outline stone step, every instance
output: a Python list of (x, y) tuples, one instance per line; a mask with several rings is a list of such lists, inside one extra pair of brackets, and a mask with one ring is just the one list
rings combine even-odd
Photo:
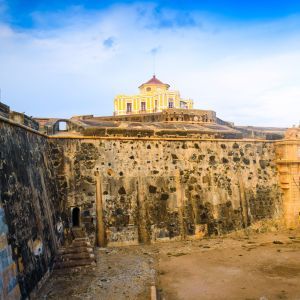
[(76, 228), (72, 228), (72, 232), (74, 239), (71, 244), (66, 246), (59, 249), (57, 257), (55, 258), (55, 262), (54, 269), (60, 269), (91, 265), (96, 263), (95, 256), (93, 252), (93, 248), (87, 235), (83, 228), (78, 227)]
[(95, 259), (95, 255), (92, 253), (84, 252), (80, 252), (82, 253), (69, 253), (57, 256), (55, 260), (59, 262), (60, 261), (75, 260), (86, 259), (90, 258)]
[(85, 238), (86, 237), (85, 233), (77, 233), (75, 234), (73, 233), (74, 238)]
[(70, 246), (71, 247), (87, 247), (85, 246), (91, 247), (91, 245), (89, 241), (83, 241), (73, 240)]
[(79, 238), (75, 238), (73, 241), (87, 242), (91, 242), (90, 241), (88, 237), (78, 237)]
[(91, 253), (93, 252), (93, 248), (91, 247), (73, 247), (69, 246), (69, 247), (59, 249), (58, 253), (59, 255), (73, 253), (85, 253), (83, 252)]
[(95, 264), (95, 259), (90, 258), (88, 259), (74, 260), (59, 262), (55, 263), (54, 268), (57, 269), (69, 268), (83, 266), (87, 266)]
[(86, 237), (86, 233), (85, 233), (84, 229), (83, 229), (79, 227), (77, 228), (72, 228), (72, 233), (75, 238), (84, 238)]

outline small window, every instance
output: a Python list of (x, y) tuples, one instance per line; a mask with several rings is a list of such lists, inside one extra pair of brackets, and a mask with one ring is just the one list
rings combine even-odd
[(169, 100), (168, 106), (169, 108), (173, 108), (174, 106), (174, 102)]
[(186, 102), (182, 101), (180, 101), (180, 108), (185, 109), (189, 108), (188, 107)]
[(159, 109), (158, 108), (158, 100), (155, 100), (155, 110)]
[(151, 87), (147, 87), (146, 90), (147, 92), (151, 91)]
[(127, 103), (126, 110), (127, 114), (128, 113), (132, 112), (132, 103)]
[(141, 111), (146, 111), (146, 102), (141, 102)]

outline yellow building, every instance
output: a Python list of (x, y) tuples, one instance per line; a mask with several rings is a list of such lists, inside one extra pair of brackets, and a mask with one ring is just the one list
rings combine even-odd
[(172, 108), (189, 109), (193, 109), (193, 101), (189, 99), (187, 100), (181, 99), (179, 91), (173, 91), (169, 90), (169, 85), (164, 83), (157, 79), (154, 74), (153, 77), (148, 81), (139, 86), (140, 94), (134, 95), (117, 95), (114, 100), (114, 115), (139, 114), (160, 112), (165, 109)]

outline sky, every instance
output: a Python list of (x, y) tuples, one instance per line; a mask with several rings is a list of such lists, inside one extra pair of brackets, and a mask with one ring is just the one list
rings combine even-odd
[(171, 89), (179, 90), (182, 97), (194, 99), (194, 108), (215, 110), (219, 118), (241, 125), (289, 127), (300, 122), (300, 1), (254, 0), (250, 1), (208, 0), (163, 1), (49, 0), (0, 0), (0, 77), (1, 101), (9, 105), (11, 109), (37, 117), (68, 117), (85, 114), (108, 115), (113, 114), (113, 99), (116, 94), (138, 94), (138, 86), (153, 77), (153, 53), (155, 53), (155, 73), (160, 80), (171, 85)]

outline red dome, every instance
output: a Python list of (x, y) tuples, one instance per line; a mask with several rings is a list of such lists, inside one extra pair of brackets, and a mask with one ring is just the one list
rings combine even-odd
[(153, 77), (145, 83), (142, 84), (139, 88), (143, 86), (144, 85), (152, 84), (153, 86), (153, 84), (156, 85), (165, 85), (169, 87), (169, 85), (162, 82), (158, 79), (157, 79), (155, 75), (153, 75)]

